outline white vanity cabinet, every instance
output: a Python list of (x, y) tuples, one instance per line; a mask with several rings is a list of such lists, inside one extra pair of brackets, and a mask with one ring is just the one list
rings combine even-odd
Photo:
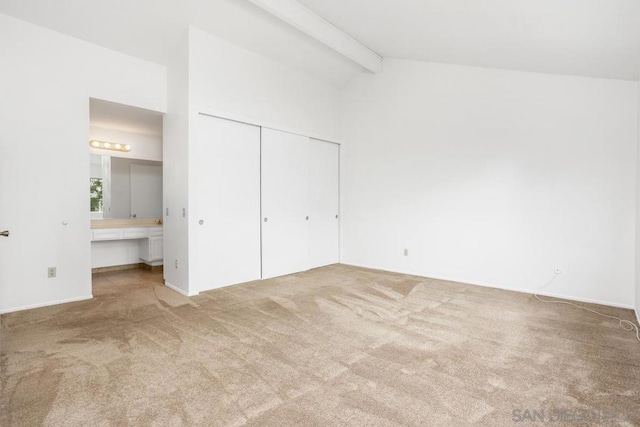
[(113, 229), (99, 229), (91, 231), (91, 241), (117, 240), (123, 239), (123, 230), (119, 228), (115, 228)]
[[(125, 263), (130, 265), (134, 259), (126, 258), (134, 256), (141, 262), (151, 266), (158, 266), (163, 264), (163, 230), (162, 226), (151, 226), (147, 227), (96, 228), (91, 230), (92, 252), (102, 260), (91, 261), (94, 267), (100, 267), (109, 266), (106, 264), (116, 265)], [(114, 251), (122, 252), (122, 256), (118, 256)], [(136, 250), (136, 246), (131, 245), (137, 245), (137, 252), (130, 253)], [(128, 261), (120, 261), (125, 258)], [(117, 244), (119, 240), (122, 244)]]
[(154, 229), (149, 229), (148, 234), (148, 238), (140, 241), (139, 245), (140, 249), (140, 259), (147, 264), (152, 266), (163, 265), (163, 228), (156, 228)]

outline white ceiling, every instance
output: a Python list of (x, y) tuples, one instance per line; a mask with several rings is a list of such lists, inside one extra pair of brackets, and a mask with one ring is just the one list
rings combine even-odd
[(360, 67), (321, 44), (245, 0), (68, 0), (62, 1), (40, 0), (0, 0), (0, 12), (105, 47), (160, 64), (166, 65), (172, 48), (188, 25), (193, 25), (205, 31), (336, 85), (343, 85), (350, 77), (362, 71)]
[[(408, 59), (553, 73), (636, 80), (640, 77), (640, 0), (298, 0), (302, 3), (383, 57)], [(173, 44), (188, 24), (279, 61), (341, 87), (363, 69), (245, 0), (64, 0), (0, 0), (0, 12), (115, 50), (164, 65)]]
[(552, 73), (633, 80), (640, 79), (640, 0), (297, 0), (385, 58), (397, 58)]
[(90, 101), (90, 125), (101, 128), (146, 135), (162, 137), (163, 133), (163, 114), (159, 112), (144, 109), (140, 108), (92, 98)]

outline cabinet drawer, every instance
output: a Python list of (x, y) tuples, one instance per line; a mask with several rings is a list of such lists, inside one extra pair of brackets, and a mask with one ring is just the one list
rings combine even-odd
[(123, 231), (122, 229), (104, 229), (100, 230), (92, 230), (92, 240), (115, 240), (122, 239)]
[(155, 228), (149, 228), (149, 237), (159, 237), (163, 236), (163, 228), (161, 227), (157, 227)]
[(123, 239), (133, 239), (144, 238), (148, 237), (148, 232), (146, 228), (127, 228), (123, 229)]

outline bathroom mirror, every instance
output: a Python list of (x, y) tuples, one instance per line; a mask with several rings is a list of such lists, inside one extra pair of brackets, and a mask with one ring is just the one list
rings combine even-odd
[(90, 188), (90, 209), (92, 219), (111, 218), (124, 219), (128, 218), (149, 219), (155, 219), (162, 218), (162, 162), (139, 159), (134, 159), (91, 154), (91, 163), (89, 184)]

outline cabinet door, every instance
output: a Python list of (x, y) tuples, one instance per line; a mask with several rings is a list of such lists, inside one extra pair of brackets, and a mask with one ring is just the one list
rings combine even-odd
[(308, 269), (308, 246), (309, 186), (308, 182), (309, 138), (263, 127), (262, 135), (262, 278), (269, 278), (306, 270)]
[(194, 168), (190, 172), (193, 206), (194, 210), (190, 216), (193, 242), (190, 246), (190, 270), (195, 288), (201, 291), (259, 279), (260, 275), (260, 127), (218, 118), (200, 115), (198, 122), (198, 139), (191, 157)]
[(338, 263), (339, 259), (339, 145), (321, 140), (311, 139), (310, 143), (309, 166), (309, 210), (310, 214), (309, 227), (309, 268), (313, 268)]
[(163, 237), (149, 237), (149, 257), (150, 261), (159, 261), (163, 260)]

